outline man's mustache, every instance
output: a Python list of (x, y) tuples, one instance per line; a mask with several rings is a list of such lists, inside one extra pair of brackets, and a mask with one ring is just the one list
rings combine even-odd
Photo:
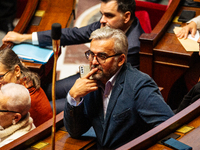
[(102, 71), (102, 67), (93, 65), (91, 65), (91, 69), (97, 68), (99, 68), (97, 69)]

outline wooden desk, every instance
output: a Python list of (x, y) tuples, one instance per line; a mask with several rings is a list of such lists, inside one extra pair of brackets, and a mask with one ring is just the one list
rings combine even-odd
[[(54, 23), (60, 23), (62, 27), (62, 28), (69, 27), (70, 23), (73, 18), (75, 14), (74, 15), (75, 4), (76, 0), (28, 0), (26, 7), (19, 21), (14, 30), (15, 31), (21, 33), (31, 33), (37, 31), (51, 30), (51, 25)], [(47, 75), (48, 77), (49, 73), (51, 78), (51, 73), (53, 66), (53, 57), (44, 65), (36, 63), (24, 62), (26, 66), (32, 70), (32, 71), (37, 72), (40, 76), (42, 81), (45, 82)], [(5, 44), (3, 44), (0, 48), (0, 50), (4, 49), (7, 47), (11, 48), (13, 47), (13, 43), (9, 42)], [(37, 18), (36, 13), (38, 13), (38, 11), (41, 17), (41, 21), (36, 24), (33, 23), (33, 20)]]
[[(126, 149), (141, 150), (145, 149), (152, 150), (171, 150), (171, 148), (169, 148), (163, 145), (157, 143), (159, 141), (172, 133), (175, 133), (180, 135), (180, 137), (176, 140), (179, 140), (183, 142), (186, 142), (185, 137), (187, 136), (191, 136), (189, 137), (195, 136), (197, 140), (198, 138), (199, 140), (200, 136), (199, 132), (194, 133), (196, 132), (194, 130), (199, 131), (200, 125), (200, 99), (195, 102), (186, 108), (158, 126), (147, 132), (139, 137), (124, 145), (117, 149), (118, 150), (128, 150)], [(186, 124), (195, 128), (189, 132), (185, 134), (176, 132), (177, 129)], [(195, 141), (191, 139), (189, 141), (187, 137), (187, 143), (187, 144), (197, 150), (199, 150), (200, 146), (199, 141)], [(192, 134), (192, 135), (189, 134), (193, 133)]]
[[(51, 119), (49, 120), (23, 136), (12, 142), (0, 148), (2, 149), (9, 150), (7, 149), (18, 150), (23, 150), (27, 148), (31, 149), (35, 149), (31, 147), (39, 142), (45, 142), (49, 144), (41, 149), (42, 150), (51, 150), (52, 147), (51, 142), (51, 135), (53, 119)], [(79, 139), (74, 139), (69, 136), (68, 132), (60, 128), (63, 127), (63, 117), (64, 113), (62, 112), (56, 116), (56, 129), (59, 129), (56, 131), (55, 138), (55, 148), (56, 150), (67, 149), (73, 150), (84, 149), (88, 149), (95, 145), (96, 144), (95, 139), (94, 137), (82, 137)]]
[[(168, 99), (168, 95), (175, 82), (187, 71), (189, 71), (196, 63), (195, 61), (200, 59), (197, 53), (187, 52), (185, 50), (179, 41), (174, 33), (169, 33), (168, 30), (172, 25), (180, 25), (184, 27), (185, 23), (177, 22), (173, 22), (176, 16), (179, 16), (182, 10), (192, 10), (196, 11), (196, 16), (200, 14), (200, 8), (192, 7), (187, 7), (181, 6), (181, 0), (173, 0), (163, 16), (156, 26), (149, 35), (145, 33), (140, 36), (141, 45), (140, 56), (140, 70), (150, 75), (155, 81), (159, 87), (163, 87), (162, 93), (166, 102)], [(194, 83), (196, 84), (198, 80), (195, 79)], [(194, 85), (193, 83), (191, 87)]]

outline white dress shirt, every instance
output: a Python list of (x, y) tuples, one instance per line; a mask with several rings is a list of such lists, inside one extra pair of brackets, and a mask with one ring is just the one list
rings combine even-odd
[(187, 23), (191, 23), (189, 22), (194, 21), (196, 23), (197, 27), (198, 30), (200, 27), (200, 15), (196, 17), (187, 22)]
[(37, 37), (37, 32), (33, 32), (32, 35), (32, 44), (35, 45), (39, 45), (38, 36)]

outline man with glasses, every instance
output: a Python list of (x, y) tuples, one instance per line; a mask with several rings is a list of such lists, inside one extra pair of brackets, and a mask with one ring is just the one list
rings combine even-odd
[(104, 27), (96, 30), (92, 33), (90, 39), (92, 39), (90, 49), (85, 54), (85, 55), (89, 62), (91, 70), (88, 74), (81, 78), (77, 79), (75, 83), (70, 90), (67, 96), (64, 113), (64, 123), (67, 130), (73, 138), (77, 138), (86, 132), (92, 126), (95, 130), (98, 146), (97, 148), (114, 149), (130, 141), (163, 122), (172, 116), (173, 116), (173, 112), (165, 102), (155, 82), (147, 75), (132, 67), (127, 61), (128, 43), (125, 34), (121, 30), (113, 29), (108, 27)]
[[(101, 0), (101, 4), (100, 11), (102, 15), (100, 20), (89, 25), (81, 28), (66, 28), (62, 29), (61, 44), (63, 46), (67, 45), (80, 44), (90, 42), (89, 38), (91, 33), (95, 30), (102, 27), (107, 26), (118, 29), (120, 29), (125, 32), (128, 39), (129, 44), (128, 49), (128, 54), (127, 61), (130, 62), (133, 67), (139, 68), (139, 59), (140, 43), (139, 38), (142, 33), (144, 33), (143, 29), (142, 29), (138, 19), (135, 16), (135, 0)], [(43, 31), (41, 32), (35, 32), (31, 34), (25, 34), (21, 35), (14, 32), (10, 32), (3, 38), (2, 42), (9, 41), (18, 43), (23, 42), (31, 42), (34, 44), (39, 44), (39, 46), (52, 46), (51, 31)], [(57, 113), (63, 111), (64, 107), (64, 100), (69, 90), (72, 86), (77, 78), (79, 78), (79, 73), (70, 77), (60, 80), (56, 82), (56, 105), (57, 109)], [(43, 87), (46, 93), (49, 100), (52, 100), (52, 95), (51, 93), (52, 87), (48, 85), (45, 87)]]
[(0, 92), (0, 147), (1, 147), (9, 143), (23, 135), (34, 129), (35, 127), (33, 123), (33, 119), (30, 116), (29, 111), (31, 104), (31, 99), (29, 93), (29, 91), (22, 85), (13, 83), (9, 83), (2, 86)]

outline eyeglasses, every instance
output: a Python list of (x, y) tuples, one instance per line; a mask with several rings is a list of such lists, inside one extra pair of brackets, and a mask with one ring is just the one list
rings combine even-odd
[(3, 78), (10, 70), (5, 73), (6, 74), (0, 75), (0, 80), (4, 79)]
[(107, 54), (103, 53), (94, 54), (91, 50), (89, 50), (85, 52), (85, 57), (86, 55), (87, 60), (92, 61), (93, 61), (94, 57), (96, 57), (97, 61), (101, 64), (105, 63), (107, 61), (105, 60), (111, 57), (117, 56), (122, 54), (123, 53), (119, 53), (114, 55), (108, 56)]
[(0, 112), (10, 112), (14, 113), (18, 113), (20, 112), (6, 110), (0, 110)]

